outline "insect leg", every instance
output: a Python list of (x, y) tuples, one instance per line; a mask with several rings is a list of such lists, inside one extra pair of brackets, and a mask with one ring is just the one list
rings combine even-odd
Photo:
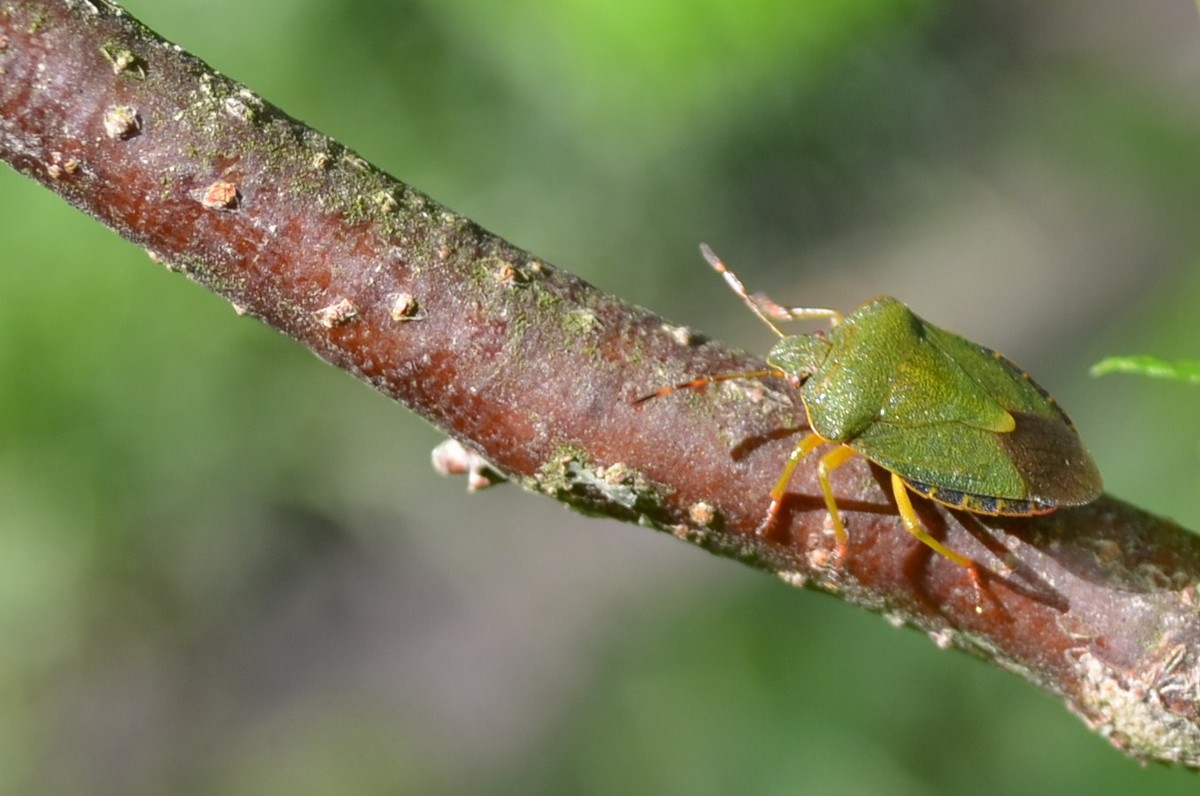
[(854, 454), (854, 450), (844, 445), (840, 445), (822, 456), (818, 463), (818, 479), (821, 486), (827, 509), (830, 514), (839, 545), (846, 545), (847, 535), (832, 489), (829, 476), (831, 472), (839, 467), (851, 458)]
[(956, 563), (969, 568), (974, 572), (975, 564), (972, 560), (948, 548), (932, 537), (924, 528), (915, 512), (908, 494), (908, 490), (900, 476), (893, 472), (891, 476), (893, 490), (900, 516), (907, 530), (918, 539), (933, 550)]
[(772, 524), (780, 508), (789, 483), (800, 461), (825, 441), (821, 437), (812, 433), (805, 435), (795, 447), (791, 453), (778, 480), (770, 492), (771, 502), (764, 518), (757, 530), (757, 535), (764, 535)]

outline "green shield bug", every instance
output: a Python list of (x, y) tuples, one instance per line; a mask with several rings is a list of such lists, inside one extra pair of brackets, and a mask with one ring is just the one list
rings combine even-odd
[[(781, 338), (766, 356), (768, 367), (757, 371), (704, 376), (645, 395), (636, 404), (683, 389), (695, 389), (717, 381), (773, 377), (784, 379), (798, 390), (811, 427), (794, 448), (773, 490), (759, 533), (766, 533), (777, 515), (789, 483), (800, 461), (824, 444), (836, 445), (818, 459), (818, 478), (839, 545), (845, 545), (846, 533), (830, 483), (829, 474), (856, 453), (889, 471), (893, 495), (905, 528), (927, 546), (958, 564), (973, 568), (973, 561), (929, 536), (912, 507), (909, 491), (954, 508), (985, 515), (1030, 516), (1093, 501), (1102, 491), (1101, 477), (1069, 418), (1051, 397), (1023, 371), (996, 352), (925, 322), (897, 299), (884, 296), (873, 299), (846, 316), (834, 310), (783, 306), (760, 294), (752, 295), (707, 245), (701, 245), (704, 257), (749, 308)], [(787, 336), (774, 323), (819, 318), (830, 322), (829, 331)]]

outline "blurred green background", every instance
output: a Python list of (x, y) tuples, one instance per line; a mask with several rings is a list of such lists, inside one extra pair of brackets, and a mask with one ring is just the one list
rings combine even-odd
[[(0, 792), (121, 794), (530, 793), (1116, 793), (1195, 794), (1195, 775), (1127, 761), (1048, 696), (1009, 676), (860, 611), (636, 527), (579, 517), (510, 486), (473, 495), (429, 470), (428, 452), (441, 436), (396, 406), (148, 258), (29, 181), (0, 170), (0, 191), (0, 611)], [(514, 242), (614, 293), (756, 351), (772, 340), (699, 258), (697, 243), (707, 240), (751, 286), (784, 301), (851, 308), (876, 293), (895, 293), (930, 320), (999, 349), (1027, 368), (1070, 409), (1115, 495), (1200, 529), (1200, 394), (1192, 387), (1116, 376), (1091, 381), (1086, 367), (1108, 353), (1200, 357), (1200, 24), (1189, 2), (864, 0), (743, 1), (277, 0), (138, 3), (126, 5), (148, 25), (405, 180)]]

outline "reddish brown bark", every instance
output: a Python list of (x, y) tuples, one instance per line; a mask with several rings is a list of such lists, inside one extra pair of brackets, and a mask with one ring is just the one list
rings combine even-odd
[(1195, 584), (1200, 576), (1200, 539), (1172, 524), (1110, 498), (1042, 518), (995, 520), (951, 512), (918, 499), (918, 510), (934, 535), (988, 567), (979, 593), (964, 568), (933, 554), (902, 529), (883, 474), (859, 459), (838, 471), (833, 481), (850, 530), (848, 550), (835, 549), (811, 461), (801, 464), (777, 526), (765, 539), (754, 532), (804, 413), (783, 383), (725, 383), (632, 406), (635, 397), (696, 375), (759, 368), (761, 363), (618, 300), (502, 240), (379, 170), (158, 38), (108, 2), (8, 2), (0, 12), (0, 154), (7, 162), (182, 273), (416, 411), (477, 451), (526, 487), (598, 514), (642, 522), (800, 584), (824, 590), (923, 629), (939, 644), (962, 648), (1015, 671), (1064, 698), (1069, 707), (1133, 756), (1200, 765), (1200, 625)]

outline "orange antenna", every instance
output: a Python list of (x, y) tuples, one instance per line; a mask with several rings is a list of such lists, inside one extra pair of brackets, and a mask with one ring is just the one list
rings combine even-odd
[(740, 280), (711, 249), (707, 244), (701, 244), (700, 249), (703, 256), (714, 269), (723, 276), (727, 284), (747, 305), (754, 313), (780, 337), (787, 337), (772, 320), (782, 322), (820, 318), (829, 320), (831, 326), (835, 326), (842, 321), (842, 313), (832, 309), (805, 307), (783, 307), (764, 295), (750, 295)]
[(747, 305), (753, 312), (760, 319), (780, 337), (784, 337), (784, 334), (763, 311), (759, 305), (749, 294), (741, 281), (712, 250), (707, 244), (703, 243), (699, 246), (701, 253), (714, 270), (721, 274), (727, 284)]
[(784, 371), (774, 368), (765, 368), (760, 370), (702, 376), (688, 381), (665, 387), (636, 399), (632, 404), (636, 406), (649, 400), (667, 395), (677, 391), (688, 389), (699, 389), (711, 383), (741, 379), (748, 379), (765, 378), (770, 376), (779, 377), (785, 377)]

